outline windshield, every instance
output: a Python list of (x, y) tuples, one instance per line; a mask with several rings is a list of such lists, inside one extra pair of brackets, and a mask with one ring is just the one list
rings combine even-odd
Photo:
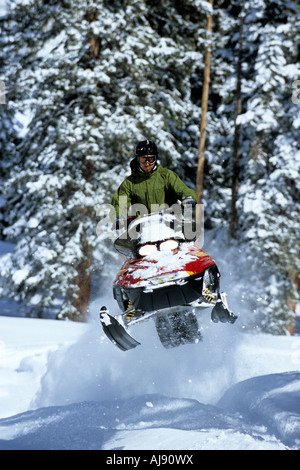
[(173, 238), (178, 239), (185, 240), (185, 238), (182, 229), (182, 218), (177, 217), (175, 214), (163, 212), (157, 212), (138, 218), (131, 222), (128, 228), (128, 236), (132, 239), (137, 240), (137, 243), (142, 244), (149, 242), (155, 242)]
[(129, 223), (127, 230), (124, 231), (115, 242), (115, 248), (120, 252), (128, 256), (130, 253), (134, 255), (137, 253), (138, 247), (147, 243), (155, 243), (167, 240), (176, 240), (179, 242), (188, 242), (195, 241), (200, 233), (200, 226), (197, 225), (192, 217), (187, 217), (183, 218), (182, 212), (179, 213), (168, 210), (155, 212), (135, 219)]

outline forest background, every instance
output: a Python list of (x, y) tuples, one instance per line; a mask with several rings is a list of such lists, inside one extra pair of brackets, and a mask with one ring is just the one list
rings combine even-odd
[[(143, 138), (153, 139), (158, 145), (161, 164), (174, 170), (191, 187), (195, 188), (198, 163), (205, 55), (210, 49), (210, 71), (202, 197), (205, 213), (205, 229), (224, 246), (224, 257), (235, 255), (236, 272), (232, 276), (232, 288), (240, 291), (253, 310), (253, 325), (260, 330), (277, 334), (293, 333), (299, 300), (300, 256), (300, 159), (299, 140), (300, 118), (300, 15), (298, 1), (287, 0), (215, 1), (213, 5), (203, 0), (10, 0), (0, 20), (1, 36), (0, 81), (1, 85), (0, 156), (0, 240), (12, 244), (12, 249), (0, 258), (0, 295), (18, 301), (28, 316), (86, 321), (93, 288), (104, 286), (109, 266), (117, 260), (111, 242), (97, 236), (100, 208), (110, 201), (113, 193), (128, 174), (136, 143)], [(237, 229), (231, 233), (233, 178), (238, 189), (235, 204)], [(208, 18), (212, 13), (212, 32), (207, 31)], [(234, 154), (237, 150), (238, 164), (234, 169)], [(242, 108), (236, 114), (238, 97)], [(238, 148), (234, 145), (238, 129)]]

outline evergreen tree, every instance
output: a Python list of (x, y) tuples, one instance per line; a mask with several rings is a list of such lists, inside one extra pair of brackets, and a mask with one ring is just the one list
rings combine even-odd
[(109, 246), (97, 237), (97, 208), (110, 201), (111, 195), (128, 171), (128, 163), (137, 140), (147, 137), (155, 139), (159, 146), (162, 162), (177, 164), (186, 143), (196, 139), (185, 133), (188, 126), (194, 122), (197, 109), (190, 101), (191, 85), (189, 77), (203, 57), (197, 50), (199, 21), (206, 21), (206, 10), (197, 2), (187, 2), (105, 1), (100, 3), (86, 0), (71, 2), (33, 0), (15, 6), (5, 26), (10, 33), (10, 43), (4, 51), (7, 57), (6, 74), (12, 74), (13, 86), (12, 99), (16, 105), (30, 113), (31, 119), (10, 168), (10, 176), (6, 185), (7, 210), (6, 215), (9, 226), (5, 231), (6, 236), (16, 243), (15, 252), (1, 259), (2, 294), (30, 304), (32, 315), (48, 316), (48, 310), (58, 305), (60, 318), (87, 319), (92, 271), (102, 273)]
[[(3, 186), (8, 174), (10, 165), (15, 159), (16, 149), (20, 140), (19, 132), (20, 128), (20, 124), (17, 118), (18, 114), (18, 110), (10, 100), (11, 95), (10, 86), (10, 77), (5, 74), (5, 64), (4, 57), (2, 54), (0, 57), (0, 239), (4, 238), (3, 229), (6, 225), (5, 217), (4, 217), (6, 201), (3, 192)], [(6, 18), (4, 15), (0, 20), (0, 49), (9, 51), (10, 38), (5, 28)]]
[(293, 104), (291, 98), (291, 85), (297, 74), (297, 68), (299, 36), (299, 14), (294, 4), (283, 1), (269, 2), (256, 1), (249, 3), (246, 19), (247, 32), (245, 36), (249, 63), (245, 64), (244, 95), (244, 113), (241, 117), (244, 145), (244, 162), (241, 174), (242, 182), (239, 193), (240, 223), (240, 238), (245, 245), (249, 259), (254, 260), (253, 270), (250, 274), (252, 289), (251, 295), (260, 322), (266, 331), (279, 332), (292, 331), (293, 316), (288, 299), (296, 295), (291, 279), (299, 277), (299, 206), (300, 194), (299, 190), (300, 158), (298, 147), (299, 135), (298, 122), (299, 111)]
[[(245, 4), (244, 41), (242, 55), (241, 85), (242, 113), (238, 121), (240, 128), (240, 156), (239, 187), (237, 204), (238, 226), (237, 236), (241, 254), (246, 254), (248, 261), (248, 271), (243, 287), (238, 278), (234, 279), (252, 307), (256, 323), (267, 331), (282, 333), (292, 329), (291, 324), (299, 289), (299, 236), (297, 232), (299, 225), (299, 153), (298, 149), (299, 109), (292, 101), (292, 82), (297, 79), (297, 64), (299, 60), (299, 12), (295, 2), (254, 0)], [(230, 188), (232, 172), (235, 97), (237, 82), (237, 64), (239, 44), (239, 19), (241, 2), (225, 2), (215, 2), (214, 25), (214, 36), (211, 72), (211, 87), (206, 150), (206, 165), (204, 174), (205, 220), (207, 228), (221, 228), (228, 224), (230, 209)], [(232, 289), (237, 289), (233, 280)]]
[[(56, 304), (60, 318), (86, 319), (90, 297), (91, 275), (103, 276), (105, 263), (113, 251), (110, 241), (97, 236), (99, 208), (110, 201), (113, 193), (129, 171), (129, 163), (137, 141), (144, 138), (154, 139), (159, 146), (161, 162), (176, 171), (190, 184), (195, 185), (198, 149), (207, 18), (210, 10), (208, 2), (196, 0), (122, 0), (84, 1), (30, 0), (26, 3), (14, 0), (8, 17), (1, 20), (2, 34), (0, 38), (4, 60), (0, 64), (0, 80), (9, 81), (6, 106), (1, 105), (1, 177), (8, 179), (3, 189), (3, 236), (15, 242), (15, 252), (0, 259), (1, 294), (28, 303), (33, 315), (47, 316)], [(241, 71), (240, 160), (239, 187), (237, 204), (238, 240), (251, 266), (245, 282), (253, 287), (248, 296), (257, 312), (257, 319), (267, 331), (284, 332), (290, 323), (291, 309), (296, 297), (295, 287), (299, 281), (299, 152), (298, 147), (299, 107), (292, 102), (292, 83), (298, 79), (296, 65), (299, 61), (299, 15), (296, 2), (255, 0), (245, 3), (244, 39)], [(230, 212), (235, 97), (237, 77), (240, 1), (215, 0), (214, 5), (210, 84), (207, 120), (203, 197), (206, 226), (219, 228), (228, 224)], [(17, 117), (28, 120), (23, 129), (17, 128)]]
[[(207, 119), (207, 125), (203, 193), (203, 201), (205, 208), (205, 225), (207, 229), (221, 227), (229, 220), (230, 214), (231, 179), (232, 172), (231, 167), (234, 132), (234, 124), (236, 89), (236, 77), (238, 50), (239, 26), (239, 7), (232, 5), (232, 2), (214, 1), (211, 63), (210, 84)], [(201, 107), (201, 87), (198, 92), (193, 93), (194, 103)], [(201, 86), (201, 79), (197, 81)]]

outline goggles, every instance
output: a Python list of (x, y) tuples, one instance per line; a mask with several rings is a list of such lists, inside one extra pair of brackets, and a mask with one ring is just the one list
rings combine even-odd
[(154, 155), (148, 155), (146, 156), (139, 156), (138, 159), (140, 163), (145, 164), (147, 162), (151, 164), (153, 164), (156, 160), (157, 157)]

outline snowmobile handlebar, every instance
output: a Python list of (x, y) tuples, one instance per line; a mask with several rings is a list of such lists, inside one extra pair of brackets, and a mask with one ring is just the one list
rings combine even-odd
[(164, 210), (148, 214), (143, 216), (126, 218), (122, 216), (118, 218), (118, 228), (115, 230), (124, 230), (115, 241), (114, 245), (116, 250), (127, 256), (136, 258), (141, 245), (147, 243), (154, 244), (159, 243), (165, 240), (176, 239), (179, 243), (195, 241), (200, 232), (199, 227), (196, 223), (192, 211), (188, 220), (184, 218), (184, 210), (174, 212), (174, 209), (170, 208)]

